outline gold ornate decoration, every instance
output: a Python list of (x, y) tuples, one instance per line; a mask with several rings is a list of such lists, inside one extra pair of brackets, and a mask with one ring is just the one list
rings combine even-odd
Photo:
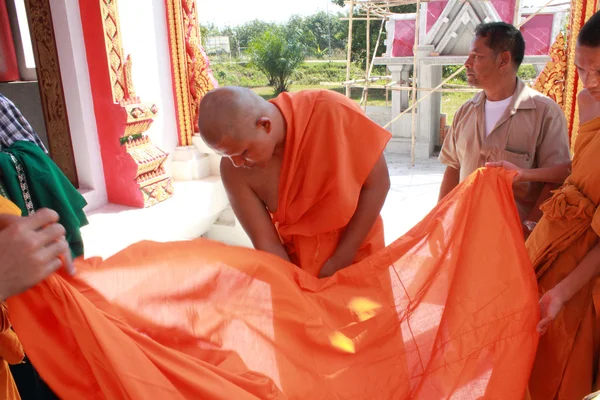
[(147, 184), (141, 188), (144, 198), (144, 202), (147, 208), (148, 207), (156, 204), (167, 199), (172, 196), (174, 190), (172, 181), (170, 178), (167, 180), (163, 180), (156, 182)]
[(215, 87), (215, 83), (210, 70), (208, 58), (202, 49), (201, 44), (201, 38), (197, 13), (196, 0), (182, 0), (182, 5), (185, 41), (188, 80), (193, 128), (194, 133), (199, 133), (198, 122), (198, 117), (200, 101), (204, 95)]
[(128, 156), (135, 162), (136, 168), (134, 172), (127, 172), (127, 179), (118, 178), (139, 188), (143, 202), (144, 207), (151, 206), (170, 197), (173, 192), (172, 180), (162, 166), (169, 155), (153, 143), (146, 134), (158, 112), (156, 104), (143, 102), (136, 94), (132, 73), (132, 59), (130, 55), (125, 57), (122, 44), (117, 0), (94, 0), (99, 2), (103, 26), (103, 34), (107, 55), (113, 101), (117, 109), (112, 117), (121, 120), (123, 129), (109, 134), (117, 134), (120, 145), (119, 152), (111, 157), (123, 158)]
[(174, 94), (177, 106), (177, 115), (180, 146), (192, 145), (192, 135), (198, 132), (197, 124), (199, 105), (202, 98), (207, 92), (215, 87), (216, 83), (210, 71), (208, 59), (201, 46), (201, 39), (197, 14), (196, 0), (165, 0), (166, 4), (173, 74)]
[(596, 12), (597, 8), (596, 0), (571, 0), (571, 16), (570, 20), (567, 53), (567, 73), (565, 87), (565, 103), (564, 110), (568, 124), (572, 151), (574, 146), (578, 132), (579, 126), (579, 112), (577, 102), (577, 95), (583, 88), (578, 76), (574, 61), (577, 37), (581, 29), (587, 20)]
[(564, 109), (564, 97), (567, 66), (566, 42), (563, 34), (561, 32), (557, 37), (549, 52), (551, 59), (547, 64), (534, 83), (533, 88), (551, 98)]
[(190, 95), (187, 84), (187, 75), (185, 45), (183, 31), (183, 19), (181, 9), (181, 0), (166, 0), (167, 17), (169, 33), (169, 37), (171, 56), (171, 63), (173, 78), (174, 94), (176, 102), (176, 111), (180, 145), (184, 146), (191, 145), (193, 131), (191, 121)]
[(109, 63), (109, 71), (111, 79), (113, 98), (117, 104), (125, 97), (126, 89), (124, 67), (124, 61), (122, 45), (120, 34), (120, 29), (118, 9), (116, 0), (100, 0), (100, 5), (101, 9), (106, 47)]
[(55, 38), (50, 4), (49, 0), (26, 0), (26, 7), (36, 65), (37, 74), (41, 100), (48, 138), (50, 155), (54, 161), (73, 185), (78, 188), (78, 180), (64, 95)]

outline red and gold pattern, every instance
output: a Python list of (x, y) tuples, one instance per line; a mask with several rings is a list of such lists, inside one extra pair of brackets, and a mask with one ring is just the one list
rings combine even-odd
[(118, 12), (117, 0), (80, 0), (80, 9), (85, 43), (99, 137), (108, 198), (109, 202), (136, 207), (149, 207), (170, 197), (173, 192), (171, 178), (167, 175), (162, 167), (168, 155), (151, 142), (145, 134), (153, 122), (158, 110), (156, 104), (143, 102), (136, 94), (132, 77), (132, 60), (130, 56), (125, 57), (123, 53)]
[(217, 86), (216, 82), (210, 69), (208, 59), (201, 46), (201, 39), (198, 22), (196, 0), (165, 0), (166, 4), (171, 56), (172, 76), (177, 117), (179, 140), (181, 146), (192, 145), (192, 135), (198, 132), (197, 124), (199, 105), (202, 98), (207, 92)]
[(149, 207), (167, 199), (172, 196), (174, 191), (171, 177), (152, 182), (141, 187), (141, 191), (143, 195), (146, 207)]
[(567, 48), (564, 36), (561, 32), (557, 37), (550, 50), (550, 57), (553, 59), (547, 63), (544, 69), (540, 74), (534, 83), (533, 88), (551, 98), (564, 109), (564, 102), (565, 80), (567, 69), (567, 56), (566, 52)]
[[(140, 139), (129, 141), (125, 143), (126, 152), (131, 156), (138, 166), (135, 179), (137, 180), (140, 176), (151, 173), (164, 175), (164, 171), (162, 167), (164, 162), (169, 155), (151, 142), (147, 135)], [(142, 183), (139, 180), (138, 183)]]
[(116, 103), (120, 102), (125, 96), (126, 92), (126, 87), (124, 69), (124, 61), (122, 45), (120, 33), (120, 29), (117, 0), (100, 0), (101, 9), (106, 47), (109, 63), (109, 70), (113, 94), (113, 98)]
[(585, 23), (598, 9), (598, 5), (595, 0), (571, 0), (571, 12), (567, 42), (561, 33), (551, 48), (550, 55), (552, 59), (545, 67), (533, 86), (537, 90), (555, 100), (562, 108), (567, 119), (570, 142), (572, 151), (577, 136), (579, 125), (579, 114), (577, 102), (577, 94), (583, 89), (574, 63), (576, 41), (581, 28)]

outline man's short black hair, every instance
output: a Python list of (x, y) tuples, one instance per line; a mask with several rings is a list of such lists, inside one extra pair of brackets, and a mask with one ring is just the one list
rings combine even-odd
[(580, 31), (576, 42), (580, 45), (593, 48), (600, 47), (600, 11), (594, 14), (584, 25)]
[(510, 24), (502, 22), (493, 22), (489, 23), (484, 23), (477, 26), (475, 32), (475, 36), (485, 38), (487, 39), (487, 46), (491, 48), (496, 54), (506, 51), (510, 52), (514, 64), (517, 69), (520, 66), (524, 59), (525, 47), (525, 42), (521, 33), (517, 28)]

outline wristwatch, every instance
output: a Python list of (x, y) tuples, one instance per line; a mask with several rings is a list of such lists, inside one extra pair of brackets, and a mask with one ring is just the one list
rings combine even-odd
[(536, 226), (537, 224), (538, 223), (530, 220), (525, 220), (524, 222), (523, 220), (523, 224), (531, 233)]

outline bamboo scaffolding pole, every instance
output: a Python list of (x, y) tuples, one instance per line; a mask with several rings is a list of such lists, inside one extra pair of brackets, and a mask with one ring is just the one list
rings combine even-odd
[[(367, 21), (367, 17), (356, 17), (351, 19), (354, 21)], [(386, 18), (381, 17), (379, 18), (370, 18), (370, 20), (380, 21), (381, 20), (385, 20)], [(345, 18), (340, 18), (340, 20), (345, 21), (347, 20), (348, 22), (350, 19), (351, 18), (343, 17)]]
[(517, 26), (516, 25), (520, 22), (519, 21), (521, 14), (521, 0), (516, 0), (515, 3), (515, 12), (513, 18), (513, 25)]
[[(420, 22), (420, 12), (421, 0), (417, 0), (414, 41), (413, 54), (413, 68), (412, 87), (411, 100), (412, 104), (415, 104), (417, 96), (418, 67), (418, 50)], [(416, 107), (412, 107), (412, 119), (411, 142), (411, 165), (414, 166), (415, 164), (416, 135)]]
[(398, 120), (401, 116), (415, 108), (418, 104), (428, 98), (432, 94), (441, 88), (442, 86), (455, 77), (465, 69), (464, 65), (448, 77), (443, 80), (439, 85), (434, 88), (428, 93), (426, 94), (400, 113), (389, 122), (382, 128), (386, 129), (393, 123)]
[[(381, 39), (384, 26), (385, 26), (385, 20), (382, 20), (374, 50), (374, 51), (371, 59), (369, 63), (369, 52), (367, 52), (367, 58), (366, 58), (368, 65), (368, 70), (366, 78), (366, 82), (370, 82), (383, 79), (391, 79), (391, 76), (383, 77), (378, 77), (378, 79), (372, 79), (371, 75), (373, 70), (376, 56)], [(361, 99), (361, 105), (364, 97), (364, 110), (366, 111), (367, 104), (368, 98), (368, 87), (363, 90), (363, 95)]]
[(369, 83), (370, 83), (369, 79), (369, 75), (370, 43), (370, 8), (367, 9), (366, 33), (366, 53), (365, 70), (365, 74), (366, 86), (363, 90), (360, 104), (365, 104), (363, 109), (366, 113), (367, 104), (368, 90)]
[[(401, 112), (382, 128), (386, 129), (403, 115), (408, 112), (413, 110), (418, 104), (440, 89), (448, 82), (464, 70), (465, 66), (463, 65), (452, 74), (448, 77), (443, 80), (440, 84), (413, 103), (406, 109)], [(529, 21), (530, 19), (534, 17), (551, 4), (554, 0), (547, 1), (548, 2), (522, 22), (515, 27), (519, 28)], [(458, 90), (457, 88), (452, 90)]]
[(552, 5), (550, 4), (556, 0), (550, 0), (542, 6), (537, 10), (527, 17), (524, 21), (520, 23), (515, 25), (518, 29), (519, 28), (523, 26), (533, 18), (536, 16), (548, 7)]
[[(352, 21), (354, 6), (354, 0), (350, 0), (349, 18), (348, 41), (347, 58), (346, 81), (350, 80), (351, 55), (352, 53), (352, 41), (353, 33), (352, 29), (353, 25), (353, 19)], [(350, 97), (351, 93), (351, 87), (347, 85), (346, 90), (346, 97)]]
[[(387, 1), (383, 0), (346, 0), (345, 3), (348, 4), (352, 2), (358, 5), (373, 5), (392, 6), (413, 4), (417, 2), (414, 0), (391, 0)], [(424, 0), (422, 1), (428, 1)]]
[[(357, 83), (362, 83), (366, 82), (366, 79), (362, 78), (360, 79), (356, 79), (348, 81), (345, 81), (341, 83), (343, 86), (350, 85)], [(392, 78), (389, 76), (372, 76), (374, 77), (369, 77), (369, 81), (373, 82), (373, 81), (389, 79)], [(336, 84), (341, 84), (338, 82), (333, 82)]]

